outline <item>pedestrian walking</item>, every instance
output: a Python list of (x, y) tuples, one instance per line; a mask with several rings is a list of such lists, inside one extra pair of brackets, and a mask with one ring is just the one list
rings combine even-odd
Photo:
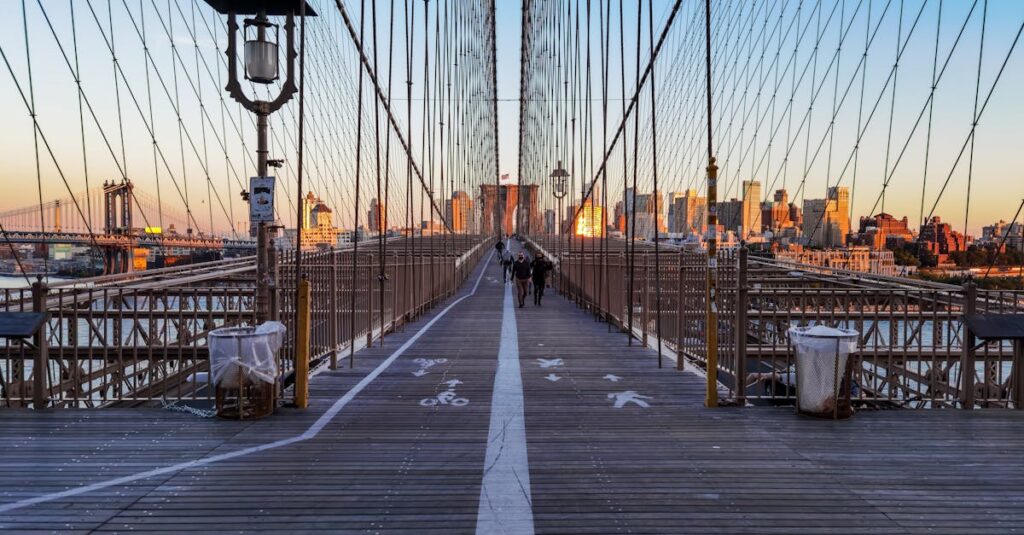
[(531, 265), (532, 271), (534, 306), (541, 306), (541, 301), (543, 297), (545, 288), (547, 284), (547, 276), (553, 269), (553, 264), (545, 258), (543, 254), (538, 253)]
[(519, 307), (522, 308), (525, 304), (525, 298), (529, 291), (529, 287), (532, 271), (530, 263), (523, 252), (519, 252), (517, 259), (512, 266), (512, 272), (517, 287)]
[(505, 249), (505, 245), (503, 239), (499, 239), (495, 245), (496, 255), (498, 263), (501, 264), (503, 263), (503, 254)]
[(514, 260), (511, 250), (505, 249), (501, 258), (503, 278), (503, 283), (512, 282), (512, 268)]

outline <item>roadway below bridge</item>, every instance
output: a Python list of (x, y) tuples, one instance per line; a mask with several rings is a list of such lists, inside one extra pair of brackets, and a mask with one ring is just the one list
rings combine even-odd
[(310, 409), (281, 408), (270, 418), (248, 422), (207, 419), (160, 409), (0, 411), (0, 530), (62, 532), (119, 531), (145, 532), (570, 533), (1008, 533), (1024, 530), (1024, 412), (1004, 410), (966, 411), (943, 410), (863, 411), (850, 420), (836, 422), (798, 417), (791, 408), (703, 408), (704, 378), (658, 365), (655, 351), (635, 344), (557, 295), (548, 295), (541, 306), (518, 308), (494, 258), (489, 257), (449, 301), (379, 344), (355, 354), (355, 367), (319, 373), (312, 381)]

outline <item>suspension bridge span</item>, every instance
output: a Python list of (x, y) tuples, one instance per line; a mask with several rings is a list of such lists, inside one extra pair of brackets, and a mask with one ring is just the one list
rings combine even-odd
[[(0, 225), (0, 409), (0, 532), (818, 533), (1013, 533), (1024, 529), (1024, 312), (1021, 161), (1024, 6), (1005, 0), (556, 0), (302, 0), (83, 1), (8, 5), (0, 25), (0, 92), (7, 104)], [(840, 329), (852, 350), (827, 387), (828, 419), (805, 415), (816, 377), (802, 356), (798, 330), (813, 326)], [(135, 267), (133, 259), (147, 252), (214, 253), (214, 260)], [(51, 276), (78, 256), (103, 268), (76, 279)], [(223, 337), (230, 335), (238, 354), (222, 375)], [(278, 323), (265, 348), (244, 341)]]

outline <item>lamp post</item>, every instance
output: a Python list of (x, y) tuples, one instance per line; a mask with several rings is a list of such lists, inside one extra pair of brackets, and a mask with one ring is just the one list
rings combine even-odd
[(570, 175), (564, 168), (561, 160), (559, 160), (556, 167), (550, 175), (552, 182), (553, 194), (558, 201), (558, 211), (557, 215), (559, 248), (558, 252), (559, 260), (561, 259), (562, 250), (562, 236), (564, 232), (562, 221), (563, 216), (562, 205), (562, 199), (567, 195), (566, 182)]
[[(297, 91), (295, 80), (295, 60), (297, 56), (294, 42), (295, 16), (316, 16), (315, 11), (303, 0), (205, 0), (208, 4), (221, 14), (227, 15), (228, 42), (226, 52), (228, 67), (228, 81), (225, 89), (232, 98), (257, 117), (257, 176), (250, 178), (250, 189), (241, 193), (250, 206), (250, 235), (257, 238), (257, 281), (256, 318), (258, 322), (276, 319), (278, 307), (276, 301), (276, 258), (273, 252), (273, 236), (276, 231), (274, 212), (275, 177), (269, 176), (267, 131), (269, 115), (281, 108)], [(272, 100), (266, 101), (248, 97), (243, 91), (237, 72), (237, 48), (236, 35), (239, 29), (236, 15), (253, 15), (243, 20), (244, 56), (244, 77), (251, 82), (266, 85), (279, 80), (280, 28), (267, 17), (285, 17), (286, 72), (278, 96)]]

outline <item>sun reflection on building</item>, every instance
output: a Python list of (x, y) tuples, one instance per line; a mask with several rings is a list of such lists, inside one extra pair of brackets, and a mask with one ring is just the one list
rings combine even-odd
[(582, 207), (576, 220), (575, 225), (575, 235), (582, 237), (603, 237), (605, 230), (603, 207), (594, 205), (588, 200)]

